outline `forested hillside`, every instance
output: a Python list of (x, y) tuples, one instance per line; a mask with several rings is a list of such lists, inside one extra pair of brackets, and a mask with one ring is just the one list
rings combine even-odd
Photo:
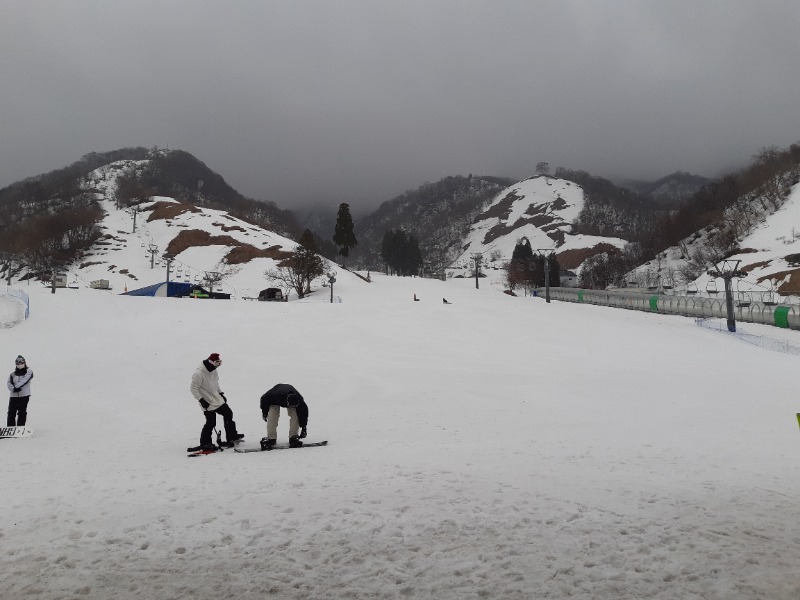
[(674, 208), (687, 200), (701, 188), (712, 181), (708, 178), (680, 171), (678, 171), (654, 181), (626, 181), (619, 185), (637, 193), (652, 202), (658, 207), (667, 209)]
[(300, 229), (291, 211), (279, 209), (273, 202), (260, 202), (243, 196), (226, 183), (224, 179), (188, 152), (137, 147), (102, 153), (90, 153), (67, 167), (24, 180), (0, 190), (0, 251), (4, 264), (27, 265), (29, 273), (48, 277), (50, 271), (75, 261), (102, 236), (98, 224), (104, 216), (94, 184), (87, 180), (89, 173), (104, 165), (115, 164), (115, 169), (125, 171), (116, 176), (116, 201), (119, 208), (133, 207), (153, 196), (169, 196), (194, 205), (224, 210), (245, 221), (293, 239), (299, 238)]
[(233, 216), (285, 236), (297, 239), (302, 232), (292, 212), (281, 209), (272, 201), (258, 201), (244, 196), (229, 185), (223, 178), (191, 154), (181, 150), (152, 151), (148, 160), (119, 180), (119, 196), (122, 201), (158, 195), (167, 196), (199, 206), (229, 211)]
[(788, 148), (768, 147), (758, 152), (750, 165), (704, 186), (676, 209), (663, 214), (651, 224), (637, 233), (635, 240), (620, 252), (599, 255), (585, 265), (581, 275), (581, 286), (602, 289), (609, 285), (628, 285), (627, 274), (641, 266), (664, 257), (667, 250), (675, 247), (680, 262), (675, 274), (676, 283), (687, 283), (700, 276), (709, 268), (737, 251), (741, 240), (770, 215), (779, 209), (787, 198), (792, 187), (800, 181), (800, 144), (793, 144)]
[(353, 263), (364, 268), (380, 269), (384, 266), (380, 254), (381, 245), (386, 231), (402, 229), (418, 239), (423, 259), (431, 265), (444, 266), (457, 255), (464, 237), (483, 204), (512, 182), (501, 178), (469, 175), (447, 177), (434, 183), (427, 183), (382, 204), (374, 213), (356, 220), (355, 224), (359, 245), (351, 254)]

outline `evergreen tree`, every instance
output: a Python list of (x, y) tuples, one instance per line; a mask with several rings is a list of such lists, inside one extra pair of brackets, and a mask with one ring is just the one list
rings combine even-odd
[(515, 246), (512, 255), (512, 261), (517, 260), (529, 260), (533, 258), (533, 252), (531, 247), (530, 242), (527, 238), (522, 238)]
[(391, 230), (387, 230), (384, 235), (382, 242), (380, 255), (385, 265), (387, 275), (390, 275), (390, 265), (394, 264), (394, 250), (395, 246), (394, 241), (394, 232)]
[(549, 286), (554, 287), (560, 286), (560, 266), (554, 254), (549, 254), (546, 259), (542, 254), (534, 254), (528, 238), (522, 238), (515, 246), (511, 260), (508, 265), (507, 282), (512, 290), (518, 285), (529, 287), (542, 287), (546, 286), (545, 275), (545, 260), (549, 269)]
[(513, 290), (519, 285), (526, 287), (532, 287), (536, 266), (533, 252), (530, 242), (527, 238), (522, 238), (515, 246), (512, 256), (507, 268), (508, 270), (506, 278), (510, 288)]
[(417, 274), (422, 263), (422, 256), (418, 241), (415, 237), (402, 230), (393, 231), (389, 230), (385, 232), (381, 248), (381, 256), (386, 265), (387, 275), (391, 271), (404, 276)]
[(339, 253), (342, 257), (342, 265), (344, 268), (346, 259), (349, 255), (349, 250), (358, 244), (354, 231), (354, 226), (349, 208), (349, 204), (345, 203), (341, 203), (338, 212), (334, 235), (332, 239), (339, 249)]
[(400, 267), (400, 271), (402, 275), (414, 275), (418, 274), (420, 266), (423, 263), (418, 241), (413, 235), (407, 234), (402, 247)]

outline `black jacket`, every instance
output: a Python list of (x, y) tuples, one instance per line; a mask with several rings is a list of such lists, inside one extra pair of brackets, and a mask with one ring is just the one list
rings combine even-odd
[(308, 422), (309, 410), (301, 394), (292, 385), (286, 384), (277, 384), (260, 397), (260, 403), (261, 411), (265, 418), (271, 406), (289, 407), (288, 400), (290, 396), (296, 396), (299, 401), (296, 407), (300, 427), (306, 427)]

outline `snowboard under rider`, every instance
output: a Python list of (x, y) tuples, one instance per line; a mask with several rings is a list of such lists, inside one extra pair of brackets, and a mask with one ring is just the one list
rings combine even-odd
[(290, 419), (289, 430), (289, 446), (294, 448), (303, 446), (302, 438), (306, 438), (309, 409), (302, 396), (291, 384), (277, 384), (260, 397), (260, 405), (263, 419), (267, 424), (267, 436), (261, 440), (261, 447), (265, 450), (272, 448), (275, 444), (277, 439), (277, 430), (281, 407), (286, 408)]
[(33, 371), (28, 367), (25, 359), (20, 355), (15, 358), (15, 369), (10, 375), (7, 382), (7, 386), (11, 393), (9, 403), (7, 417), (7, 427), (24, 426), (27, 420), (27, 407), (30, 397), (31, 380), (33, 379)]
[(201, 431), (200, 438), (200, 446), (206, 450), (215, 449), (211, 434), (216, 426), (216, 415), (220, 414), (223, 418), (223, 422), (227, 440), (226, 446), (232, 446), (234, 442), (244, 438), (244, 434), (237, 433), (236, 424), (233, 420), (233, 413), (223, 393), (220, 389), (217, 369), (221, 366), (222, 362), (218, 353), (211, 353), (207, 359), (203, 360), (191, 378), (190, 391), (203, 410), (206, 421)]

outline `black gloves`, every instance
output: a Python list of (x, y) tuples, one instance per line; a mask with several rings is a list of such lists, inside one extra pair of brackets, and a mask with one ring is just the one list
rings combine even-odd
[(198, 400), (200, 404), (203, 409), (206, 410), (208, 409), (210, 405), (205, 399), (202, 398)]
[(223, 399), (224, 402), (227, 403), (227, 399), (224, 394), (224, 393), (220, 391), (219, 394)]
[(14, 394), (15, 393), (19, 393), (21, 390), (21, 388), (15, 387), (13, 389)]
[(306, 427), (302, 427), (299, 436), (301, 438), (306, 438), (307, 436), (307, 431)]
[(268, 419), (268, 414), (267, 412), (263, 412), (262, 415), (263, 420), (266, 422)]

